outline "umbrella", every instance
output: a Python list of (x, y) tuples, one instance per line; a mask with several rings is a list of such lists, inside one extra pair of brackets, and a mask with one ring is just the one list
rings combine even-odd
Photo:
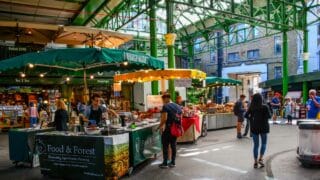
[(54, 75), (55, 76), (61, 76), (70, 75), (79, 76), (83, 73), (85, 89), (87, 91), (86, 77), (88, 73), (94, 73), (100, 71), (120, 71), (124, 70), (155, 69), (164, 68), (164, 62), (150, 56), (125, 50), (111, 49), (104, 48), (100, 49), (96, 48), (71, 48), (69, 49), (59, 49), (36, 53), (29, 53), (12, 58), (0, 61), (0, 76), (13, 75), (20, 73), (24, 76), (46, 74), (46, 76)]
[(0, 21), (0, 40), (12, 40), (18, 43), (25, 43), (46, 44), (52, 42), (70, 45), (84, 45), (112, 48), (117, 47), (131, 40), (132, 40), (133, 36), (108, 30), (102, 29), (79, 26), (67, 26), (48, 24), (26, 22), (6, 21)]

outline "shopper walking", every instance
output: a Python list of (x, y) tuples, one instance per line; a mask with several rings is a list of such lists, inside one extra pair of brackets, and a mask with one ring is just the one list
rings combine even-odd
[(311, 89), (310, 91), (309, 89), (309, 100), (307, 101), (308, 117), (310, 119), (316, 119), (318, 114), (319, 112), (320, 114), (320, 97), (318, 96), (316, 96), (316, 91), (315, 89)]
[(244, 103), (245, 103), (244, 101), (246, 97), (246, 96), (242, 94), (241, 96), (240, 94), (240, 99), (235, 103), (233, 111), (235, 116), (237, 116), (237, 137), (238, 139), (242, 138), (241, 131), (242, 126), (244, 119), (244, 114), (246, 110), (245, 107)]
[[(163, 163), (158, 167), (163, 168), (174, 167), (176, 166), (175, 162), (176, 156), (176, 145), (177, 137), (173, 136), (171, 133), (170, 129), (175, 120), (177, 115), (181, 115), (182, 113), (180, 106), (176, 104), (171, 102), (171, 96), (168, 94), (166, 94), (162, 96), (163, 103), (163, 107), (161, 115), (161, 122), (159, 126), (160, 131), (162, 134), (162, 139), (163, 159)], [(168, 150), (169, 144), (171, 147), (172, 154), (171, 157), (171, 161), (169, 165), (168, 164)]]
[(37, 123), (37, 120), (39, 116), (38, 114), (37, 107), (34, 106), (36, 105), (32, 102), (30, 102), (29, 107), (29, 111), (30, 123), (31, 127), (35, 127)]
[(56, 108), (54, 120), (54, 123), (57, 131), (65, 131), (69, 128), (67, 128), (68, 116), (67, 107), (64, 102), (65, 101), (58, 99), (60, 100), (56, 100)]
[(276, 122), (277, 120), (278, 113), (280, 109), (281, 105), (280, 100), (280, 94), (276, 92), (273, 98), (272, 99), (270, 104), (271, 104), (272, 111), (273, 115), (272, 114), (273, 123), (276, 124), (278, 123)]
[[(258, 164), (260, 164), (260, 167), (264, 167), (264, 165), (263, 158), (266, 150), (267, 144), (267, 135), (269, 132), (269, 126), (268, 119), (272, 117), (271, 116), (269, 110), (267, 106), (263, 104), (263, 100), (261, 95), (258, 93), (254, 95), (251, 104), (248, 110), (245, 115), (246, 118), (250, 119), (250, 123), (251, 127), (250, 127), (253, 137), (253, 146), (254, 164), (254, 168), (258, 168)], [(261, 138), (260, 157), (259, 153), (260, 138)]]
[(292, 122), (293, 116), (292, 118), (293, 110), (293, 101), (292, 103), (291, 98), (286, 98), (284, 106), (285, 110), (285, 118), (287, 118), (287, 122), (288, 120), (287, 124), (292, 124)]

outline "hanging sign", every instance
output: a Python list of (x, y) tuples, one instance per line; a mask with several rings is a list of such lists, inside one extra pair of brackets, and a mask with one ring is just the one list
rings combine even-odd
[(116, 92), (120, 92), (121, 90), (121, 83), (114, 83), (113, 86), (113, 90)]
[(192, 87), (192, 79), (176, 79), (175, 82), (175, 87)]
[(140, 63), (147, 64), (148, 60), (148, 57), (146, 56), (139, 55), (131, 53), (125, 52), (124, 55), (124, 59), (130, 62), (135, 62)]

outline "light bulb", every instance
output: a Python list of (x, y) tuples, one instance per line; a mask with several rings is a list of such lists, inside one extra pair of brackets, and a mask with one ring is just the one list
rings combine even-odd
[(128, 62), (126, 61), (122, 64), (125, 66), (129, 65), (128, 64)]
[(94, 75), (90, 75), (90, 79), (94, 79)]
[(34, 66), (34, 65), (30, 63), (29, 66), (29, 68), (33, 68)]
[(27, 75), (25, 73), (21, 73), (21, 77), (23, 78)]
[(67, 76), (66, 81), (70, 81), (70, 78), (68, 77)]
[(41, 73), (40, 76), (42, 79), (44, 76), (44, 74)]

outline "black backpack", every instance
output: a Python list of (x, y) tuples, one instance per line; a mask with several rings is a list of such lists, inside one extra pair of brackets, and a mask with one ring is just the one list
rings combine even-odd
[(234, 115), (238, 115), (240, 112), (242, 104), (242, 102), (238, 101), (237, 101), (234, 106), (233, 109)]

